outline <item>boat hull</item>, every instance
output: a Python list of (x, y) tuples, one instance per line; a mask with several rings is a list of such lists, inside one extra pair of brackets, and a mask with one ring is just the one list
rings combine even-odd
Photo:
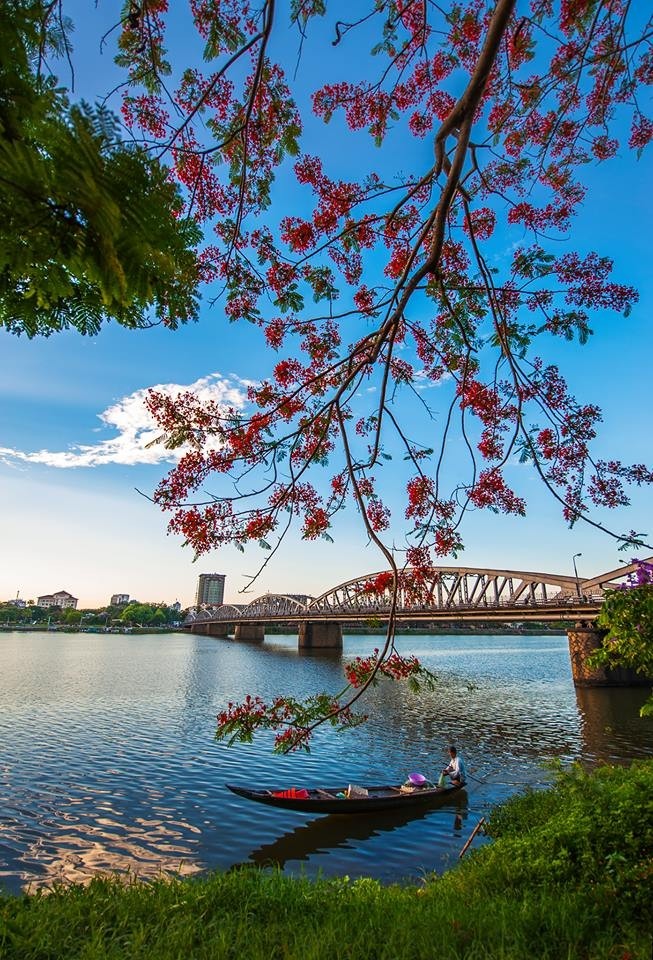
[(376, 811), (435, 805), (458, 792), (464, 790), (464, 786), (454, 785), (422, 789), (403, 793), (398, 786), (367, 786), (368, 797), (337, 798), (336, 793), (345, 793), (347, 786), (308, 790), (309, 798), (276, 797), (273, 791), (247, 788), (231, 784), (224, 784), (230, 791), (243, 798), (275, 807), (303, 812), (347, 815), (368, 813)]

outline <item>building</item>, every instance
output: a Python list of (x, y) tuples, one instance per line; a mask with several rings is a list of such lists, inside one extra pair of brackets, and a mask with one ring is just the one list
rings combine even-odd
[(40, 607), (56, 607), (77, 609), (78, 599), (74, 597), (69, 593), (63, 590), (51, 595), (42, 595), (37, 598), (37, 605)]
[(224, 588), (226, 575), (214, 573), (212, 574), (203, 574), (199, 575), (196, 594), (195, 606), (208, 605), (215, 606), (223, 604), (224, 598)]
[(124, 605), (129, 603), (129, 594), (118, 593), (111, 596), (110, 604), (111, 606)]

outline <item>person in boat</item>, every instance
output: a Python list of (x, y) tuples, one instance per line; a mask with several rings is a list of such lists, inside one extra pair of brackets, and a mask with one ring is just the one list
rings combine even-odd
[(452, 785), (463, 786), (466, 782), (466, 771), (463, 759), (458, 753), (457, 748), (453, 745), (449, 747), (450, 764), (442, 770), (442, 775), (450, 778)]

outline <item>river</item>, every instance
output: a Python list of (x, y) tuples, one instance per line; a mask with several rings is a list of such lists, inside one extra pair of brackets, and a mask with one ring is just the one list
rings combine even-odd
[[(187, 634), (120, 635), (0, 632), (0, 885), (7, 891), (35, 890), (58, 881), (83, 881), (108, 870), (150, 877), (169, 872), (188, 874), (240, 864), (275, 864), (292, 873), (378, 877), (383, 882), (412, 881), (454, 863), (470, 830), (492, 805), (528, 785), (540, 786), (550, 777), (545, 761), (621, 762), (653, 755), (653, 721), (637, 717), (647, 690), (574, 690), (565, 636), (406, 636), (397, 640), (400, 651), (415, 654), (440, 677), (436, 691), (411, 693), (405, 685), (384, 681), (365, 702), (369, 723), (343, 735), (326, 728), (317, 731), (311, 755), (273, 756), (270, 739), (230, 748), (213, 740), (216, 712), (248, 692), (264, 697), (342, 688), (342, 658), (369, 654), (382, 638), (346, 635), (343, 655), (299, 655), (295, 636), (271, 636), (260, 646)], [(224, 782), (271, 786), (399, 782), (414, 770), (437, 777), (449, 743), (457, 744), (472, 775), (468, 789), (443, 806), (412, 817), (385, 813), (370, 818), (318, 817), (251, 804), (226, 791)]]

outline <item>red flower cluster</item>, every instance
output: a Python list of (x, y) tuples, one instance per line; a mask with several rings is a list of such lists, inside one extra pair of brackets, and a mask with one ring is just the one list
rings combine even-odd
[(288, 244), (293, 252), (303, 253), (315, 246), (316, 242), (316, 233), (314, 225), (310, 222), (294, 217), (286, 217), (280, 222), (282, 240)]
[(489, 507), (505, 513), (512, 513), (520, 515), (525, 515), (525, 502), (514, 494), (507, 486), (501, 472), (496, 468), (482, 470), (477, 481), (470, 491), (469, 496), (472, 503), (479, 507)]
[(393, 589), (394, 579), (392, 572), (382, 572), (374, 578), (364, 582), (361, 588), (361, 593), (368, 595), (382, 596)]
[(310, 540), (315, 539), (324, 534), (328, 529), (330, 524), (328, 515), (324, 509), (318, 507), (310, 514), (305, 517), (302, 532), (304, 538)]
[(266, 730), (274, 732), (274, 748), (276, 752), (286, 753), (297, 750), (309, 751), (312, 731), (317, 724), (326, 720), (336, 729), (343, 730), (357, 725), (367, 717), (354, 713), (350, 706), (325, 693), (321, 693), (300, 701), (292, 697), (277, 697), (268, 705), (261, 698), (248, 696), (239, 704), (230, 703), (217, 716), (216, 740), (227, 740), (230, 745), (237, 741), (250, 743), (258, 731)]
[(408, 504), (406, 511), (406, 518), (424, 518), (433, 510), (434, 482), (430, 477), (419, 475), (409, 480), (407, 484)]
[(168, 133), (169, 125), (169, 113), (164, 108), (160, 98), (150, 95), (142, 95), (135, 97), (124, 94), (121, 112), (126, 125), (130, 128), (137, 126), (146, 133), (158, 138), (165, 138)]
[(424, 680), (429, 674), (415, 656), (403, 657), (395, 652), (385, 659), (379, 658), (379, 651), (376, 647), (373, 654), (367, 657), (357, 657), (352, 661), (348, 662), (345, 667), (345, 675), (350, 685), (357, 689), (370, 682), (374, 682), (380, 675), (396, 680), (418, 680), (421, 676)]

